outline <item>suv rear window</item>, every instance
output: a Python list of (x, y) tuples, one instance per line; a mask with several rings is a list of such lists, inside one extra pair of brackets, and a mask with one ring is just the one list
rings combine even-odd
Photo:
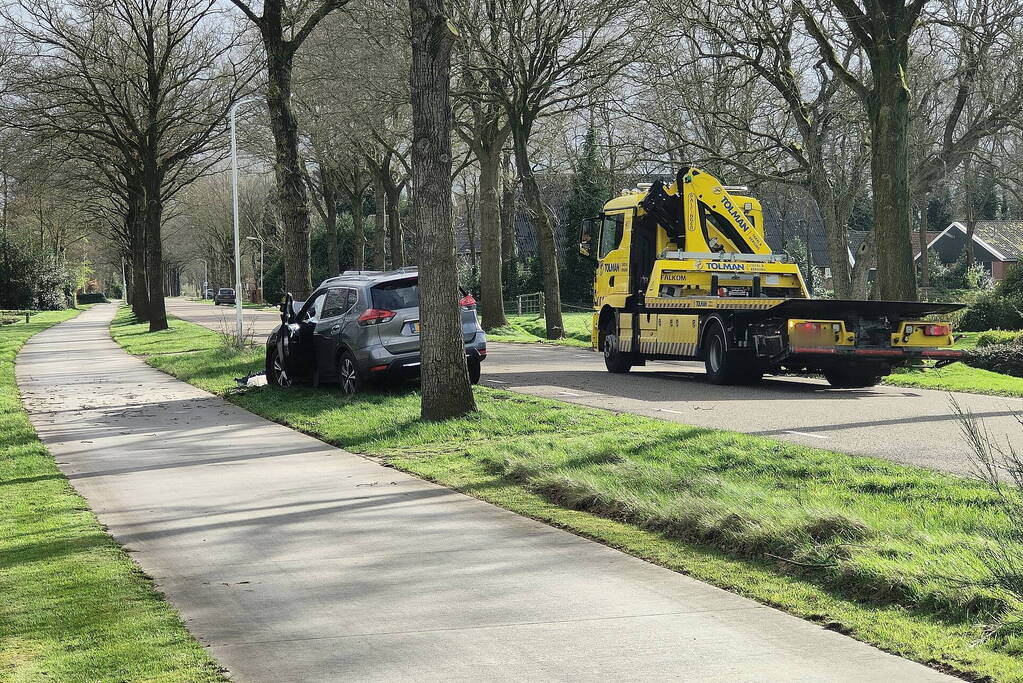
[(228, 288), (221, 288), (219, 291), (220, 294), (233, 294), (235, 290)]
[(419, 306), (418, 280), (414, 278), (392, 281), (376, 285), (372, 288), (373, 308), (389, 310), (394, 310), (417, 307)]

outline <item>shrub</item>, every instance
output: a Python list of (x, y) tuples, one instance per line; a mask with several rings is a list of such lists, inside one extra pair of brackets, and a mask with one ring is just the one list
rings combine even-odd
[(1011, 343), (992, 345), (968, 350), (962, 360), (967, 365), (1011, 376), (1023, 378), (1023, 343)]
[(1007, 271), (1003, 279), (998, 284), (995, 289), (996, 293), (1002, 296), (1010, 296), (1023, 297), (1023, 263), (1018, 263)]
[(1014, 331), (997, 329), (981, 332), (978, 336), (976, 342), (976, 347), (983, 347), (1000, 345), (1018, 343), (1023, 344), (1023, 331)]
[(86, 293), (86, 294), (77, 294), (77, 301), (79, 304), (102, 303), (108, 302), (104, 293)]
[(987, 292), (980, 295), (962, 315), (958, 323), (958, 328), (962, 331), (979, 332), (992, 329), (1015, 330), (1023, 329), (1023, 296), (1002, 296), (995, 292)]

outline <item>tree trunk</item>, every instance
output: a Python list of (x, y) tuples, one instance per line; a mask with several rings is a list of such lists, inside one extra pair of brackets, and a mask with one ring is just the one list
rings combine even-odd
[(827, 241), (834, 293), (836, 299), (849, 299), (852, 294), (852, 287), (849, 258), (849, 244), (846, 218), (840, 215), (832, 187), (826, 180), (826, 172), (810, 171), (810, 192), (819, 207)]
[(414, 221), (419, 231), (422, 259), (419, 278), (421, 326), (422, 392), (421, 415), (424, 420), (442, 420), (475, 411), (476, 407), (468, 375), (461, 330), (454, 234), (451, 211), (451, 107), (449, 97), (451, 52), (454, 36), (450, 30), (443, 0), (409, 0), (412, 30), (412, 61), (410, 75), (413, 126), (412, 162), (412, 193)]
[(976, 179), (972, 171), (973, 167), (972, 160), (967, 159), (964, 168), (963, 180), (964, 184), (964, 209), (966, 228), (964, 255), (967, 269), (972, 268), (975, 261), (975, 251), (973, 247), (973, 239), (977, 222), (976, 209), (973, 192), (973, 187)]
[(480, 305), (482, 318), (481, 325), (486, 330), (507, 325), (503, 303), (502, 235), (499, 176), (500, 150), (490, 149), (477, 156), (480, 166), (479, 182), (480, 198), (480, 230), (482, 246), (480, 281)]
[(146, 260), (146, 227), (144, 218), (145, 208), (144, 192), (140, 182), (128, 179), (127, 184), (127, 197), (126, 230), (129, 236), (131, 281), (131, 306), (136, 320), (147, 321), (149, 316), (149, 294), (147, 285)]
[(538, 249), (544, 285), (544, 306), (546, 333), (547, 339), (558, 339), (564, 336), (561, 310), (559, 276), (556, 242), (552, 223), (548, 212), (543, 204), (541, 193), (530, 164), (527, 148), (530, 131), (527, 126), (516, 126), (513, 127), (513, 144), (518, 175), (523, 188), (530, 214), (534, 221), (537, 235)]
[(148, 310), (149, 332), (155, 332), (168, 328), (165, 301), (161, 227), (162, 217), (162, 176), (156, 169), (156, 151), (154, 147), (151, 161), (147, 159), (144, 183), (146, 197), (144, 219), (146, 235), (146, 278), (148, 286)]
[(909, 158), (908, 133), (910, 94), (904, 79), (909, 51), (896, 46), (877, 48), (884, 51), (871, 60), (874, 84), (868, 107), (871, 123), (871, 167), (873, 191), (873, 210), (877, 256), (877, 294), (880, 299), (913, 301), (917, 299), (916, 280), (913, 266), (911, 209), (912, 199), (909, 188), (908, 162)]
[(872, 228), (858, 249), (856, 256), (856, 261), (851, 274), (851, 298), (859, 300), (867, 299), (870, 286), (869, 276), (876, 258), (875, 230)]
[(506, 298), (510, 298), (518, 294), (517, 287), (518, 280), (516, 254), (517, 246), (515, 222), (515, 182), (511, 160), (511, 153), (505, 150), (502, 162), (502, 188), (501, 211), (501, 243), (503, 274), (503, 286), (508, 289), (507, 296), (502, 293)]
[(382, 177), (383, 167), (375, 175), (374, 184), (375, 206), (373, 243), (373, 269), (382, 271), (386, 269), (387, 212), (386, 207), (386, 196)]
[(365, 267), (365, 218), (363, 214), (362, 197), (358, 196), (353, 198), (351, 210), (353, 225), (353, 264), (352, 268), (355, 270), (363, 270)]
[(928, 217), (929, 191), (925, 191), (920, 199), (919, 210), (918, 246), (920, 254), (918, 265), (920, 270), (919, 285), (922, 290), (926, 290), (930, 287), (929, 278), (929, 261), (927, 231), (928, 231)]
[(282, 45), (279, 38), (273, 38), (273, 31), (264, 31), (264, 43), (267, 54), (268, 76), (267, 100), (271, 129), (274, 138), (275, 158), (274, 168), (278, 192), (283, 230), (283, 257), (285, 268), (285, 289), (298, 300), (304, 300), (312, 291), (310, 264), (310, 226), (308, 200), (298, 152), (297, 124), (290, 105), (293, 54), (290, 47)]
[(326, 262), (328, 277), (335, 275), (340, 273), (337, 233), (337, 208), (338, 194), (330, 172), (325, 170), (321, 164), (320, 171), (323, 201), (326, 250), (327, 262)]
[(387, 230), (389, 238), (391, 267), (396, 269), (405, 266), (404, 242), (399, 208), (401, 188), (389, 174), (384, 177), (384, 188), (386, 200)]

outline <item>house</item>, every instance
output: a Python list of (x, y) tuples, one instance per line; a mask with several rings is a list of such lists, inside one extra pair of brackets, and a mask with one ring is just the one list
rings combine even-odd
[[(973, 251), (976, 262), (982, 265), (994, 282), (1001, 281), (1009, 269), (1023, 259), (1023, 221), (1006, 221), (990, 220), (977, 222), (973, 236)], [(947, 265), (955, 262), (962, 254), (966, 244), (967, 229), (964, 223), (956, 221), (952, 223), (928, 243), (928, 250), (936, 254), (941, 261)]]

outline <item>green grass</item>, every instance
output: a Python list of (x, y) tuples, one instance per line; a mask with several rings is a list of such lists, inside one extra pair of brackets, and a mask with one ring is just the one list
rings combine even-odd
[[(254, 412), (354, 452), (375, 456), (398, 468), (523, 514), (579, 533), (648, 560), (776, 606), (901, 655), (977, 678), (1023, 682), (1023, 640), (1006, 637), (979, 643), (985, 626), (1020, 611), (1012, 598), (983, 587), (978, 555), (991, 538), (1015, 522), (1004, 518), (992, 492), (976, 482), (876, 459), (850, 456), (767, 439), (612, 413), (481, 387), (477, 387), (478, 414), (441, 423), (419, 421), (419, 395), (412, 390), (372, 393), (348, 400), (329, 388), (237, 389), (232, 379), (262, 366), (262, 352), (228, 353), (213, 347), (190, 354), (150, 355), (147, 363), (218, 394)], [(122, 311), (112, 325), (112, 334), (130, 350), (145, 348), (127, 311)], [(181, 325), (176, 332), (193, 344), (206, 336), (192, 325)]]
[(924, 370), (910, 369), (898, 369), (884, 379), (884, 384), (898, 386), (1006, 396), (1023, 397), (1023, 378), (1019, 378), (965, 365), (961, 363), (954, 363), (941, 368)]
[(217, 666), (185, 629), (175, 611), (162, 599), (151, 582), (105, 532), (83, 500), (70, 486), (36, 435), (22, 407), (14, 378), (13, 362), (18, 349), (32, 335), (75, 314), (71, 311), (37, 313), (30, 323), (0, 327), (0, 681), (224, 681)]
[(557, 340), (546, 340), (545, 319), (537, 315), (508, 315), (509, 325), (487, 331), (487, 341), (522, 343), (535, 343), (539, 342), (570, 346), (590, 348), (592, 312), (563, 312), (563, 321), (565, 328), (565, 337)]

